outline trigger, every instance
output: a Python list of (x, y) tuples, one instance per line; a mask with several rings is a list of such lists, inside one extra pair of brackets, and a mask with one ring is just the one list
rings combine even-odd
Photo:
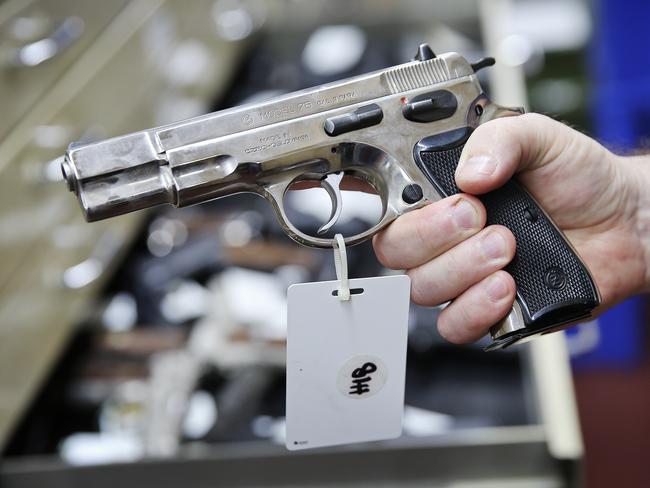
[(328, 222), (319, 228), (317, 232), (320, 235), (327, 233), (336, 223), (342, 211), (342, 199), (339, 186), (343, 176), (343, 172), (328, 174), (321, 182), (321, 187), (326, 190), (330, 197), (331, 201), (331, 213)]

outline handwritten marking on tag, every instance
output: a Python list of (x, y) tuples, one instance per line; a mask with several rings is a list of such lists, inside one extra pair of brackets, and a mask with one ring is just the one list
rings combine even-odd
[(386, 382), (388, 373), (384, 364), (378, 357), (367, 355), (360, 355), (347, 360), (339, 371), (337, 383), (340, 392), (349, 398), (359, 399), (363, 399), (374, 395), (380, 391)]
[(377, 372), (377, 367), (375, 363), (371, 362), (366, 362), (363, 366), (354, 370), (351, 375), (353, 379), (349, 394), (355, 394), (360, 395), (370, 392), (370, 385), (366, 384), (372, 380), (371, 373)]

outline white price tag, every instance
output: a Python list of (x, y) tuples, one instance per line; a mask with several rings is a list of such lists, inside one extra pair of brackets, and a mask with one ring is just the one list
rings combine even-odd
[(410, 288), (410, 278), (404, 275), (349, 280), (351, 296), (346, 302), (335, 295), (339, 282), (335, 281), (299, 284), (290, 287), (288, 293), (286, 431), (286, 447), (294, 450), (394, 438), (401, 435), (403, 413)]

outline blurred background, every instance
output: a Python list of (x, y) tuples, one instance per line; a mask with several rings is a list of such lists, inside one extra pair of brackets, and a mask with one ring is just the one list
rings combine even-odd
[[(460, 347), (445, 343), (436, 332), (437, 309), (412, 306), (410, 317), (404, 436), (398, 440), (295, 453), (284, 450), (285, 295), (288, 284), (335, 278), (332, 253), (299, 247), (285, 236), (265, 200), (243, 194), (187, 209), (160, 208), (86, 225), (75, 198), (64, 187), (56, 159), (72, 140), (87, 142), (158, 125), (405, 62), (427, 41), (436, 52), (458, 51), (472, 61), (486, 55), (497, 57), (496, 67), (480, 72), (484, 88), (498, 104), (523, 105), (566, 122), (624, 154), (644, 147), (650, 134), (650, 3), (606, 0), (436, 0), (267, 0), (102, 0), (0, 0), (0, 443), (0, 485), (5, 486), (224, 486), (450, 486), (461, 487), (650, 486), (650, 362), (644, 298), (630, 299), (592, 323), (506, 351), (483, 353), (482, 344)], [(328, 198), (315, 189), (301, 192), (287, 202), (291, 220), (302, 229), (318, 229), (329, 212)], [(349, 194), (340, 229), (345, 234), (357, 233), (375, 223), (378, 202), (369, 195)], [(352, 278), (385, 274), (368, 243), (348, 249)]]

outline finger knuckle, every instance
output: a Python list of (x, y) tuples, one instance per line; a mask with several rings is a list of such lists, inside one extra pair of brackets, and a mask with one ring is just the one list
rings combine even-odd
[(435, 218), (435, 213), (431, 212), (437, 209), (432, 205), (430, 205), (425, 212), (418, 214), (418, 218), (414, 219), (413, 226), (414, 238), (417, 245), (422, 246), (430, 245), (433, 238), (432, 232), (433, 228), (432, 222)]
[(547, 125), (553, 122), (553, 120), (547, 116), (534, 112), (529, 112), (517, 117), (520, 122), (533, 124), (538, 125)]
[(441, 264), (444, 270), (444, 276), (449, 277), (465, 275), (465, 269), (467, 268), (467, 264), (471, 262), (471, 256), (464, 256), (463, 250), (463, 246), (457, 246), (443, 255), (440, 259)]

